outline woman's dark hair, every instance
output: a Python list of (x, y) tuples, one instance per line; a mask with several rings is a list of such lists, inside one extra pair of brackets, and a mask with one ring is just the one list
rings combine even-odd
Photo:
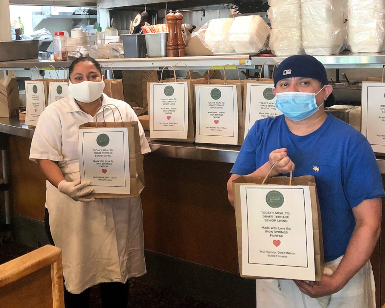
[(93, 58), (88, 56), (84, 57), (80, 57), (74, 60), (69, 67), (69, 80), (71, 75), (76, 65), (77, 64), (81, 62), (85, 62), (89, 61), (93, 63), (96, 68), (97, 68), (101, 75), (102, 75), (101, 68), (100, 64)]

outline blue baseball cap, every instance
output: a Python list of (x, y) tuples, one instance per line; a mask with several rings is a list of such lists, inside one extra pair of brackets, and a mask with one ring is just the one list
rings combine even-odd
[[(314, 57), (309, 55), (294, 55), (287, 58), (281, 62), (274, 72), (274, 86), (276, 86), (277, 82), (283, 79), (294, 77), (312, 78), (321, 82), (322, 86), (328, 84), (327, 74), (323, 64)], [(335, 99), (332, 92), (324, 103), (325, 107), (329, 107), (335, 104)]]

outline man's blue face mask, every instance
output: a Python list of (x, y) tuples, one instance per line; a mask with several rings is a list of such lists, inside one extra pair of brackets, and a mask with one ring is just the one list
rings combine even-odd
[(298, 92), (285, 92), (276, 94), (276, 100), (275, 104), (276, 108), (280, 110), (285, 116), (294, 121), (300, 121), (305, 119), (317, 112), (319, 108), (316, 103), (316, 97), (324, 88), (324, 87), (314, 95), (314, 93)]

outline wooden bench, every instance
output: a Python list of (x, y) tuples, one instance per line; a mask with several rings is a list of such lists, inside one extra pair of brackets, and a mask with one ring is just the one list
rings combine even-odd
[(63, 274), (61, 249), (50, 245), (47, 245), (1, 265), (0, 266), (0, 307), (9, 308), (44, 308), (48, 307), (52, 308), (64, 308), (63, 281)]

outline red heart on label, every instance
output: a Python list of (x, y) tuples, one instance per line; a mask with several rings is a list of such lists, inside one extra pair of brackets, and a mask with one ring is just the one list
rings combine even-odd
[(107, 169), (102, 169), (102, 172), (105, 174), (107, 171)]
[(281, 244), (281, 241), (279, 240), (273, 240), (273, 244), (277, 247)]
[(219, 123), (219, 120), (214, 120), (214, 123), (217, 124)]
[(35, 109), (35, 112), (37, 112), (37, 109)]
[(167, 116), (167, 119), (170, 120), (171, 116)]

